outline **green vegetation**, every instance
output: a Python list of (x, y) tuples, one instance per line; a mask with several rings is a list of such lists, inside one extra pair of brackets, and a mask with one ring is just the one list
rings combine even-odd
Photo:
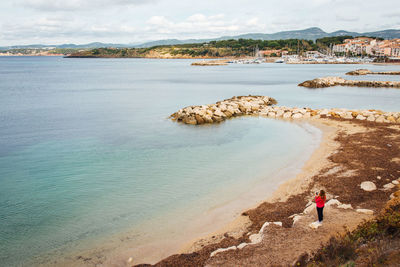
[(263, 40), (241, 39), (236, 40), (232, 39), (230, 40), (213, 41), (206, 43), (157, 46), (146, 48), (98, 48), (72, 54), (71, 56), (75, 57), (190, 57), (207, 57), (211, 58), (222, 57), (234, 57), (253, 56), (256, 48), (261, 50), (274, 49), (279, 49), (288, 51), (290, 53), (295, 53), (313, 50), (317, 49), (319, 47), (311, 40), (290, 39), (286, 40)]

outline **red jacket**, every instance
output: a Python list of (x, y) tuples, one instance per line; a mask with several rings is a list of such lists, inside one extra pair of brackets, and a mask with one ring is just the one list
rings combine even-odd
[(316, 206), (320, 208), (324, 207), (325, 201), (327, 199), (323, 198), (319, 197), (321, 196), (316, 196), (315, 198)]

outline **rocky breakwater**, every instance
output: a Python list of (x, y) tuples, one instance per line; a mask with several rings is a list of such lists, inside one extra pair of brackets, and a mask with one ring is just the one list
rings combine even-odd
[(309, 119), (332, 118), (351, 120), (363, 120), (381, 123), (389, 123), (400, 124), (400, 112), (385, 112), (378, 110), (351, 110), (342, 108), (322, 109), (301, 108), (278, 106), (271, 106), (277, 103), (275, 99), (265, 96), (237, 96), (210, 105), (196, 106), (191, 106), (181, 109), (170, 116), (171, 119), (185, 124), (198, 125), (208, 123), (212, 123), (221, 122), (228, 118), (244, 115), (257, 115), (271, 118), (292, 120), (301, 119)]
[(258, 115), (260, 111), (269, 106), (277, 103), (275, 99), (265, 96), (250, 96), (235, 96), (229, 99), (217, 102), (215, 104), (196, 106), (192, 106), (186, 107), (172, 114), (170, 117), (173, 120), (187, 124), (198, 125), (208, 123), (212, 123), (221, 122), (231, 117), (245, 115)]
[(393, 123), (400, 124), (400, 112), (385, 112), (378, 110), (351, 110), (342, 108), (322, 109), (300, 108), (294, 108), (279, 106), (274, 106), (272, 107), (266, 107), (259, 112), (259, 115), (273, 118), (288, 119), (308, 119), (331, 118), (337, 118), (349, 120), (354, 120), (352, 119), (371, 121), (381, 123)]
[(359, 75), (367, 75), (371, 74), (384, 75), (400, 75), (400, 72), (396, 71), (380, 72), (374, 72), (370, 70), (366, 69), (358, 69), (358, 70), (347, 72), (346, 75), (354, 75), (352, 76)]
[(400, 88), (400, 82), (390, 81), (361, 81), (349, 80), (339, 77), (324, 77), (322, 78), (318, 78), (311, 80), (309, 80), (299, 84), (298, 86), (301, 86), (309, 88), (322, 88), (341, 85), (339, 86), (344, 86), (367, 87), (375, 87), (396, 88)]

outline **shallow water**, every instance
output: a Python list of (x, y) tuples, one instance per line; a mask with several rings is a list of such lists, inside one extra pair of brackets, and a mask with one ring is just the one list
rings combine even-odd
[(55, 57), (2, 57), (0, 64), (0, 265), (15, 266), (40, 262), (49, 263), (55, 256), (60, 257), (82, 247), (89, 248), (99, 242), (129, 232), (131, 245), (154, 238), (151, 234), (156, 227), (158, 234), (168, 231), (171, 238), (182, 226), (224, 203), (229, 203), (260, 185), (265, 187), (266, 196), (282, 182), (296, 173), (319, 141), (320, 132), (313, 127), (276, 120), (251, 117), (233, 119), (218, 125), (194, 127), (177, 124), (167, 119), (168, 115), (184, 106), (211, 103), (237, 95), (259, 94), (277, 98), (279, 105), (319, 108), (326, 107), (373, 108), (391, 111), (400, 109), (400, 89), (384, 89), (336, 87), (316, 90), (296, 87), (299, 82), (321, 76), (342, 76), (345, 72), (358, 68), (368, 68), (372, 70), (400, 70), (399, 66), (303, 65), (270, 64), (252, 65), (235, 65), (215, 67), (192, 67), (189, 60), (99, 59), (66, 59)]

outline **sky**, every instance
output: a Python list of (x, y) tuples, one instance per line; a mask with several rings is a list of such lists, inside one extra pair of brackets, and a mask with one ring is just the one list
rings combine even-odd
[(387, 29), (400, 29), (400, 4), (398, 0), (263, 0), (104, 0), (0, 0), (0, 46), (31, 44), (57, 44), (70, 43), (81, 44), (93, 42), (98, 42), (128, 44), (135, 44), (153, 40), (170, 39), (210, 38), (248, 33), (272, 33), (280, 31), (304, 29), (310, 27), (320, 27), (323, 31), (332, 32), (338, 30), (365, 32)]

